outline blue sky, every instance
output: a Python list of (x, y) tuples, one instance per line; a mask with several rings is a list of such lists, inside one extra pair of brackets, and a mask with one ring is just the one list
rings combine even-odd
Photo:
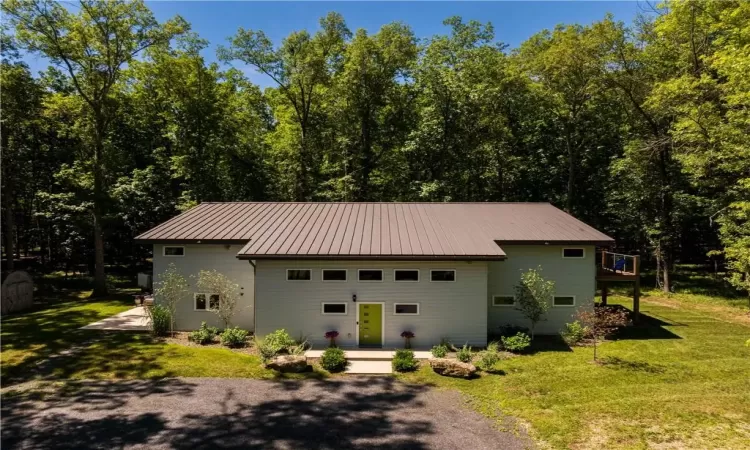
[[(458, 15), (467, 20), (473, 19), (494, 24), (496, 40), (509, 44), (512, 49), (535, 33), (560, 23), (575, 23), (586, 24), (602, 19), (607, 12), (613, 13), (616, 20), (631, 22), (643, 5), (633, 1), (591, 2), (585, 1), (463, 2), (282, 2), (152, 1), (147, 3), (154, 13), (158, 20), (162, 21), (179, 14), (192, 24), (192, 30), (211, 43), (204, 55), (208, 61), (215, 61), (215, 46), (226, 44), (227, 40), (239, 27), (262, 30), (277, 44), (291, 31), (305, 29), (312, 31), (318, 29), (318, 19), (330, 11), (337, 11), (343, 15), (349, 28), (353, 31), (361, 27), (374, 33), (384, 24), (394, 21), (402, 21), (411, 26), (417, 37), (424, 38), (448, 32), (441, 22), (449, 16)], [(248, 67), (240, 67), (254, 82), (264, 87), (273, 84), (270, 80)], [(47, 64), (42, 58), (29, 55), (25, 58), (34, 72), (44, 69)]]

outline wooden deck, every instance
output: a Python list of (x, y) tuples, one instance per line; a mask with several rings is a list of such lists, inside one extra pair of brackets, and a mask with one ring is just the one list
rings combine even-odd
[(603, 251), (601, 255), (601, 261), (597, 269), (596, 279), (601, 289), (603, 306), (607, 304), (608, 290), (608, 283), (613, 282), (630, 282), (634, 283), (633, 296), (633, 312), (635, 321), (639, 320), (640, 288), (640, 255), (629, 255)]
[(598, 281), (635, 281), (636, 277), (639, 277), (640, 275), (634, 272), (630, 271), (617, 271), (600, 267), (597, 267), (597, 274), (596, 276)]

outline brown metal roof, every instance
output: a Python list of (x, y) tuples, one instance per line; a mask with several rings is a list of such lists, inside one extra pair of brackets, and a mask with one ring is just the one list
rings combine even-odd
[(612, 245), (613, 239), (547, 203), (282, 203), (241, 202), (237, 203), (204, 203), (136, 237), (136, 241), (147, 243), (165, 242), (179, 243), (202, 242), (245, 244), (237, 257), (249, 259), (278, 258), (320, 258), (445, 259), (503, 259), (505, 255), (500, 245), (542, 243)]

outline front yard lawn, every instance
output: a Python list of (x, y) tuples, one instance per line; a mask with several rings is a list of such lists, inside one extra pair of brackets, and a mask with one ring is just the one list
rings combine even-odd
[[(132, 294), (136, 291), (124, 290), (103, 299), (87, 299), (90, 291), (69, 291), (58, 300), (50, 302), (36, 310), (7, 316), (2, 319), (2, 348), (1, 355), (3, 388), (19, 382), (49, 377), (68, 379), (156, 378), (169, 377), (221, 377), (276, 378), (282, 376), (278, 372), (265, 369), (257, 356), (214, 347), (191, 347), (168, 343), (144, 333), (130, 332), (105, 332), (94, 330), (79, 330), (80, 327), (134, 307)], [(285, 378), (321, 377), (326, 375), (317, 371), (301, 375), (284, 374)]]
[[(584, 347), (554, 351), (543, 351), (502, 361), (496, 367), (503, 375), (486, 375), (474, 380), (462, 380), (440, 377), (426, 367), (415, 373), (401, 376), (404, 380), (457, 389), (465, 393), (472, 404), (486, 415), (493, 416), (499, 413), (514, 416), (530, 426), (533, 435), (555, 448), (750, 448), (750, 349), (744, 345), (750, 334), (742, 312), (729, 305), (719, 314), (712, 314), (697, 300), (683, 302), (676, 298), (644, 298), (641, 306), (647, 326), (629, 331), (622, 339), (605, 343), (600, 348), (605, 364), (592, 364), (592, 349)], [(613, 303), (631, 304), (628, 298), (610, 297)], [(724, 320), (731, 310), (726, 308), (734, 308), (736, 321)]]

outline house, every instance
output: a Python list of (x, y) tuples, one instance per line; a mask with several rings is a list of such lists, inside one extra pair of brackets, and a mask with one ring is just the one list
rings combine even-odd
[[(485, 346), (489, 335), (505, 324), (528, 326), (515, 304), (514, 292), (522, 271), (541, 266), (545, 278), (555, 281), (555, 293), (545, 320), (537, 325), (537, 334), (557, 333), (579, 308), (592, 308), (596, 284), (595, 247), (613, 245), (613, 239), (547, 203), (317, 203), (241, 202), (233, 203), (204, 203), (136, 237), (137, 242), (153, 245), (154, 283), (171, 263), (186, 276), (196, 276), (201, 269), (215, 269), (233, 279), (243, 291), (233, 324), (262, 335), (283, 327), (294, 336), (305, 336), (318, 347), (327, 344), (323, 334), (333, 329), (339, 332), (338, 344), (347, 347), (396, 347), (404, 344), (400, 334), (406, 330), (414, 332), (413, 346), (428, 347), (446, 338), (455, 343)], [(219, 299), (213, 293), (194, 290), (180, 305), (175, 316), (178, 329), (196, 329), (202, 321), (220, 325), (209, 307)]]

